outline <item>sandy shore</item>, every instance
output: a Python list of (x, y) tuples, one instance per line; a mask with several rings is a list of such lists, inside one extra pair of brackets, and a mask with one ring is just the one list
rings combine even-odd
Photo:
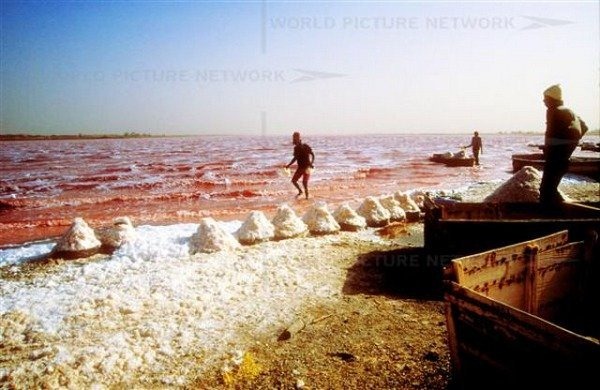
[[(154, 236), (151, 226), (140, 232), (150, 244), (125, 249), (114, 257), (98, 256), (85, 260), (26, 265), (0, 268), (0, 297), (0, 386), (11, 388), (101, 388), (122, 387), (147, 388), (373, 388), (446, 389), (451, 379), (442, 302), (424, 294), (406, 294), (378, 268), (381, 253), (401, 248), (420, 247), (423, 243), (423, 226), (419, 223), (398, 226), (393, 236), (381, 237), (374, 228), (362, 232), (300, 238), (243, 247), (233, 252), (188, 256), (186, 238), (188, 233)], [(597, 183), (560, 186), (569, 197), (585, 201), (600, 201)], [(495, 185), (477, 184), (463, 194), (464, 200), (476, 201), (491, 192)], [(278, 340), (284, 329), (302, 320), (302, 330), (287, 341)]]

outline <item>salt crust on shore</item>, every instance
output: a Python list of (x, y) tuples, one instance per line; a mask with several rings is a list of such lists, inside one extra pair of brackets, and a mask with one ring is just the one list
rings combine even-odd
[(273, 238), (275, 229), (273, 225), (267, 218), (263, 212), (259, 211), (252, 211), (248, 217), (244, 222), (236, 234), (240, 243), (245, 244), (253, 244), (269, 240)]
[(74, 219), (73, 223), (68, 230), (57, 243), (54, 249), (54, 253), (71, 253), (75, 254), (78, 252), (84, 252), (100, 248), (101, 243), (97, 238), (93, 229), (80, 217)]
[(387, 225), (389, 222), (391, 215), (389, 211), (381, 205), (381, 204), (376, 198), (372, 196), (367, 196), (357, 210), (358, 214), (362, 216), (366, 219), (367, 225), (373, 227), (379, 227)]
[(317, 235), (335, 233), (340, 230), (340, 226), (330, 212), (326, 203), (322, 202), (319, 202), (309, 209), (304, 216), (303, 220), (308, 227), (310, 232)]
[(333, 216), (340, 226), (342, 230), (353, 231), (360, 230), (366, 228), (366, 219), (355, 212), (348, 203), (344, 203), (337, 208), (334, 213)]
[(295, 213), (287, 204), (283, 204), (278, 207), (277, 212), (272, 221), (275, 228), (274, 235), (276, 239), (284, 239), (296, 237), (308, 234), (308, 227)]
[[(275, 335), (275, 330), (285, 327), (301, 305), (311, 302), (336, 299), (341, 295), (346, 269), (336, 265), (336, 256), (325, 259), (332, 249), (345, 250), (338, 245), (348, 239), (374, 241), (379, 239), (368, 233), (350, 233), (263, 243), (229, 252), (189, 255), (195, 224), (162, 227), (142, 226), (136, 228), (136, 239), (120, 248), (112, 256), (81, 263), (67, 262), (47, 273), (26, 280), (4, 280), (0, 286), (0, 326), (3, 344), (18, 350), (33, 351), (10, 366), (6, 363), (0, 370), (0, 375), (22, 386), (40, 386), (61, 387), (61, 381), (68, 379), (69, 388), (103, 388), (112, 384), (140, 383), (140, 378), (157, 377), (166, 385), (181, 386), (198, 373), (198, 358), (203, 367), (209, 367), (227, 353), (246, 348), (257, 335)], [(235, 231), (239, 225), (224, 229), (221, 223), (220, 230)], [(204, 221), (203, 226), (212, 226), (213, 221)]]

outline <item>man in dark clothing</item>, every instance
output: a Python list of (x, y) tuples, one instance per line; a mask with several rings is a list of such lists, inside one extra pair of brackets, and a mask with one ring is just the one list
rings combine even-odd
[(585, 123), (569, 109), (563, 106), (562, 93), (561, 89), (559, 85), (553, 85), (544, 91), (544, 103), (547, 107), (546, 118), (546, 127), (544, 149), (544, 156), (545, 162), (543, 170), (543, 175), (540, 187), (540, 202), (550, 204), (562, 203), (564, 200), (558, 191), (558, 186), (564, 174), (567, 172), (571, 155), (577, 146), (579, 141), (588, 129)]
[(293, 138), (294, 150), (293, 159), (286, 166), (287, 169), (295, 162), (297, 162), (297, 169), (292, 178), (292, 184), (297, 188), (298, 192), (297, 196), (301, 196), (303, 192), (298, 184), (298, 180), (302, 177), (302, 182), (306, 199), (309, 197), (308, 186), (308, 181), (310, 177), (310, 173), (314, 166), (313, 164), (315, 156), (310, 146), (301, 142), (300, 136), (300, 132), (293, 132)]
[(479, 156), (480, 152), (483, 153), (482, 146), (482, 140), (479, 136), (479, 132), (475, 131), (471, 141), (471, 144), (465, 147), (472, 147), (472, 152), (475, 160), (475, 164), (479, 166)]

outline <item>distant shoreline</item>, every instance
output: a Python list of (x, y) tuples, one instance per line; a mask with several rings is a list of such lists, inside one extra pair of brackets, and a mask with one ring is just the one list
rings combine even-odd
[[(0, 141), (26, 141), (49, 140), (86, 140), (109, 139), (129, 139), (152, 138), (174, 138), (197, 137), (241, 137), (245, 136), (254, 137), (263, 137), (258, 135), (238, 134), (160, 134), (160, 135), (145, 133), (128, 132), (121, 134), (53, 134), (49, 135), (35, 134), (0, 134)], [(524, 131), (520, 131), (508, 132), (500, 131), (488, 133), (484, 135), (522, 135), (543, 136), (544, 132)], [(402, 133), (376, 133), (372, 134), (347, 134), (351, 136), (384, 136), (407, 135)], [(587, 132), (581, 141), (586, 141), (593, 137), (600, 136), (600, 130), (593, 130)], [(468, 135), (472, 133), (429, 133), (414, 133), (410, 135)], [(272, 134), (271, 136), (280, 137), (285, 136), (285, 134)], [(339, 134), (326, 135), (336, 137), (345, 135)], [(318, 136), (320, 135), (312, 134), (308, 137)]]
[(89, 134), (67, 135), (41, 135), (19, 134), (0, 134), (0, 141), (25, 141), (48, 140), (83, 140), (106, 139), (118, 139), (157, 138), (172, 137), (174, 136), (145, 134), (141, 133), (125, 133), (123, 134)]

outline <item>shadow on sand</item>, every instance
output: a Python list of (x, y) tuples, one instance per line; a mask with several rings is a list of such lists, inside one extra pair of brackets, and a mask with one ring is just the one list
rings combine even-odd
[(399, 298), (438, 300), (443, 299), (443, 292), (442, 279), (444, 266), (448, 264), (453, 257), (427, 253), (424, 247), (411, 247), (388, 251), (374, 251), (360, 256), (352, 267), (348, 269), (348, 273), (342, 292), (349, 295), (359, 294), (382, 295)]

